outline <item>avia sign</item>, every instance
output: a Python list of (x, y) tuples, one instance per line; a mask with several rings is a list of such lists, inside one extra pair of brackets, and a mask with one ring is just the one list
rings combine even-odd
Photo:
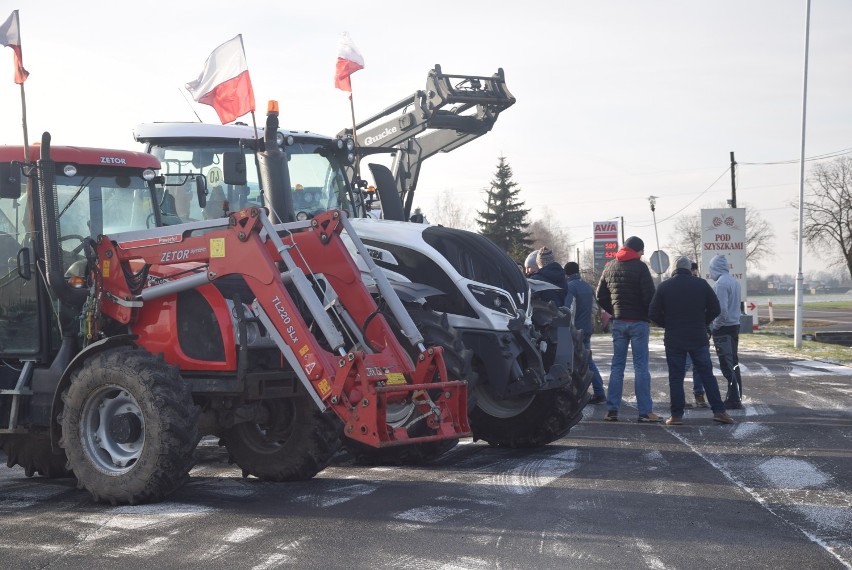
[(601, 222), (594, 222), (594, 266), (596, 275), (600, 274), (607, 262), (614, 258), (618, 249), (618, 223), (615, 221), (605, 221)]
[(711, 280), (709, 268), (710, 262), (713, 257), (720, 254), (727, 257), (729, 270), (731, 274), (740, 284), (742, 300), (746, 300), (746, 258), (747, 254), (745, 226), (746, 208), (726, 208), (722, 209), (701, 209), (702, 255), (700, 262), (701, 275), (706, 279)]

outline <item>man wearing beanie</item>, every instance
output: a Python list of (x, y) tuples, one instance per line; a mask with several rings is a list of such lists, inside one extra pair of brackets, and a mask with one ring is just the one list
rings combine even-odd
[(528, 275), (528, 279), (534, 279), (547, 282), (557, 286), (561, 289), (559, 290), (547, 290), (540, 293), (539, 298), (545, 301), (553, 301), (557, 307), (565, 305), (566, 287), (567, 282), (563, 268), (555, 260), (553, 252), (546, 246), (536, 251), (536, 263), (539, 269), (534, 273)]
[[(575, 326), (583, 332), (584, 347), (591, 352), (591, 337), (593, 330), (592, 318), (594, 301), (594, 289), (581, 278), (578, 264), (574, 262), (569, 262), (563, 267), (567, 278), (567, 293), (564, 305), (569, 306), (575, 302), (575, 309), (574, 320)], [(593, 397), (589, 400), (589, 404), (601, 404), (605, 402), (606, 398), (601, 375), (590, 353), (589, 369), (592, 374)]]
[(650, 319), (665, 329), (664, 340), (669, 378), (671, 416), (666, 421), (666, 425), (682, 425), (685, 405), (684, 382), (687, 354), (691, 359), (696, 371), (701, 377), (706, 396), (712, 408), (714, 421), (726, 424), (735, 422), (726, 412), (712, 368), (707, 328), (720, 313), (720, 305), (715, 293), (706, 280), (694, 278), (691, 271), (691, 259), (681, 256), (676, 262), (676, 268), (672, 277), (660, 284), (652, 300), (649, 311)]
[(605, 266), (596, 291), (597, 301), (601, 308), (614, 316), (612, 321), (613, 355), (607, 393), (607, 410), (604, 420), (617, 421), (622, 398), (623, 383), (628, 347), (633, 351), (634, 385), (640, 422), (659, 422), (663, 419), (654, 413), (650, 385), (651, 379), (649, 370), (648, 342), (650, 330), (648, 310), (655, 288), (649, 268), (641, 259), (644, 249), (644, 242), (636, 236), (630, 236), (618, 251), (615, 258)]

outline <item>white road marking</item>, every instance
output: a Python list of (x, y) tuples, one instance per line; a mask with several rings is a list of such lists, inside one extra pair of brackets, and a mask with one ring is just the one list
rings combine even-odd
[(771, 428), (758, 423), (738, 423), (731, 433), (734, 438), (739, 439), (749, 438), (750, 443), (754, 443), (754, 439), (759, 435), (767, 432), (771, 432)]
[(666, 567), (662, 560), (657, 557), (653, 552), (653, 549), (650, 544), (640, 539), (636, 539), (636, 544), (639, 549), (643, 559), (648, 567), (655, 570), (664, 570)]
[(241, 543), (263, 532), (262, 529), (247, 527), (239, 527), (233, 531), (223, 539), (225, 542), (232, 543)]
[(527, 494), (547, 485), (553, 481), (570, 472), (578, 467), (577, 456), (578, 452), (575, 448), (558, 453), (546, 459), (525, 459), (515, 462), (515, 466), (509, 468), (500, 473), (485, 478), (477, 482), (478, 484), (493, 485), (499, 489), (516, 494)]
[(805, 460), (785, 457), (774, 457), (762, 463), (759, 467), (764, 477), (777, 487), (784, 489), (802, 489), (822, 486), (832, 481), (831, 477), (822, 472)]
[(791, 362), (790, 364), (794, 366), (800, 366), (824, 370), (834, 375), (852, 377), (852, 368), (846, 366), (819, 361), (813, 361), (807, 360), (805, 361), (801, 361)]
[(426, 523), (436, 523), (467, 511), (469, 509), (460, 509), (445, 507), (427, 506), (425, 507), (420, 507), (407, 510), (394, 515), (395, 519)]

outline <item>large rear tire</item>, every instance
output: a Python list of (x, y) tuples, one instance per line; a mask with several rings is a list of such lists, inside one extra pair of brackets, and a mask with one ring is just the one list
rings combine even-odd
[(253, 476), (266, 481), (294, 481), (310, 479), (325, 468), (340, 446), (340, 423), (333, 414), (321, 412), (311, 398), (303, 395), (290, 398), (266, 400), (260, 403), (265, 409), (267, 419), (260, 423), (244, 422), (235, 425), (224, 433), (220, 442), (229, 451), (230, 461), (241, 467), (244, 477)]
[(197, 426), (198, 408), (193, 404), (190, 390), (175, 367), (137, 347), (125, 346), (107, 350), (93, 356), (72, 374), (70, 387), (63, 393), (64, 408), (58, 418), (63, 430), (60, 445), (65, 450), (69, 465), (78, 479), (78, 487), (87, 489), (95, 500), (101, 502), (135, 504), (160, 501), (185, 483), (193, 463), (193, 452), (199, 440)]
[(37, 474), (44, 477), (51, 478), (72, 477), (73, 473), (66, 468), (67, 460), (65, 453), (60, 450), (53, 452), (48, 435), (32, 434), (18, 435), (0, 436), (0, 447), (7, 457), (7, 466), (11, 468), (17, 465), (22, 467), (26, 476), (31, 477)]
[[(582, 345), (582, 333), (571, 324), (571, 333), (574, 340), (573, 363), (571, 378), (568, 384), (559, 388), (537, 392), (532, 395), (508, 398), (501, 398), (490, 391), (487, 384), (477, 385), (475, 390), (476, 406), (470, 413), (470, 421), (475, 440), (483, 440), (492, 445), (514, 448), (531, 448), (543, 446), (565, 436), (582, 418), (582, 411), (589, 397), (588, 392), (591, 376), (588, 366), (590, 352)], [(551, 304), (533, 300), (533, 321), (539, 329), (546, 329), (561, 310)], [(549, 331), (545, 331), (545, 337), (556, 338)]]
[[(408, 312), (424, 339), (424, 345), (433, 347), (440, 346), (443, 350), (443, 355), (449, 379), (467, 379), (469, 386), (473, 384), (471, 368), (472, 351), (465, 348), (456, 330), (450, 326), (445, 314), (440, 314), (418, 307), (408, 307)], [(344, 438), (344, 446), (360, 465), (416, 465), (426, 463), (439, 457), (453, 448), (458, 444), (459, 439), (452, 439), (382, 448), (375, 448), (355, 441), (349, 438)], [(390, 315), (384, 315), (394, 330), (400, 343), (406, 347), (410, 346), (408, 339), (401, 334), (400, 328)], [(407, 415), (403, 405), (400, 409), (388, 411), (390, 416), (396, 415), (403, 419)], [(418, 422), (416, 431), (410, 435), (425, 435), (423, 430), (428, 429), (424, 422)], [(416, 358), (416, 351), (412, 348), (410, 352)]]

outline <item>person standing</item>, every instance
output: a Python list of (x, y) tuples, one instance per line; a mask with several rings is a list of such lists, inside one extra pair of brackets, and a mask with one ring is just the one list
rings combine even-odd
[(718, 299), (721, 309), (719, 316), (714, 319), (710, 326), (713, 342), (720, 366), (720, 370), (728, 382), (728, 388), (725, 400), (725, 408), (730, 409), (742, 409), (742, 384), (738, 356), (738, 340), (740, 325), (740, 309), (741, 299), (740, 286), (734, 277), (730, 275), (728, 260), (724, 255), (715, 255), (710, 262), (710, 275), (714, 282), (713, 288)]
[[(695, 403), (694, 405), (688, 402), (686, 404), (686, 408), (709, 408), (705, 395), (702, 381), (700, 373), (693, 367), (691, 357), (687, 353), (686, 366), (686, 371), (692, 370), (693, 390)], [(700, 277), (699, 268), (697, 262), (692, 262), (690, 270), (692, 275), (695, 277)]]
[[(579, 266), (576, 262), (567, 262), (564, 267), (567, 280), (567, 293), (564, 305), (569, 306), (574, 302), (575, 306), (574, 325), (583, 332), (583, 342), (586, 349), (591, 351), (591, 338), (593, 330), (592, 314), (595, 301), (595, 293), (593, 288), (580, 277)], [(593, 357), (590, 352), (589, 369), (592, 373), (593, 396), (588, 403), (593, 404), (601, 404), (607, 401), (600, 372), (594, 361)]]
[(690, 357), (704, 384), (704, 389), (711, 406), (714, 421), (727, 424), (735, 423), (733, 419), (727, 414), (719, 392), (718, 384), (712, 372), (707, 327), (720, 313), (719, 301), (707, 281), (693, 278), (690, 271), (690, 259), (681, 256), (676, 262), (675, 274), (658, 287), (650, 306), (649, 313), (651, 320), (665, 329), (664, 341), (669, 377), (671, 415), (666, 421), (666, 425), (682, 425), (685, 405), (684, 384), (686, 357)]
[(567, 292), (567, 280), (563, 267), (556, 262), (553, 253), (549, 248), (545, 246), (538, 250), (536, 254), (536, 264), (539, 270), (527, 276), (530, 279), (534, 279), (550, 283), (559, 287), (559, 290), (546, 290), (538, 294), (541, 299), (545, 301), (553, 301), (557, 307), (564, 306)]
[(615, 258), (605, 266), (596, 290), (596, 297), (600, 307), (613, 315), (612, 327), (613, 353), (607, 392), (607, 410), (604, 420), (617, 421), (622, 398), (624, 376), (628, 347), (632, 350), (634, 373), (634, 383), (640, 422), (659, 422), (663, 419), (652, 412), (653, 404), (651, 397), (648, 346), (650, 331), (648, 309), (655, 290), (652, 276), (648, 267), (641, 259), (644, 249), (644, 242), (636, 236), (630, 236), (618, 251)]

